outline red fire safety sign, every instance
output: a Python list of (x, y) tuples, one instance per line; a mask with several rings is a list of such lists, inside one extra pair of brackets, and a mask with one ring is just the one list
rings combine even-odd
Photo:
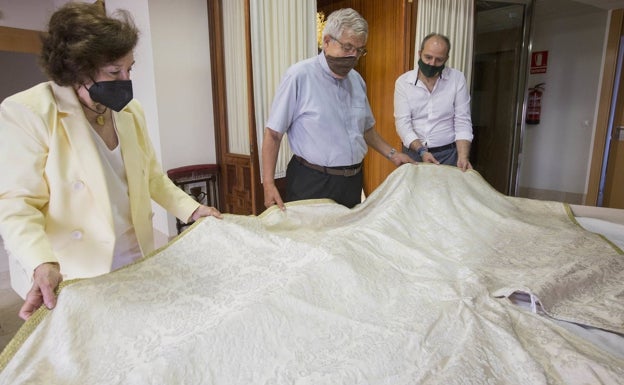
[(531, 61), (530, 74), (537, 74), (546, 73), (547, 69), (548, 59), (548, 51), (540, 51), (532, 53)]

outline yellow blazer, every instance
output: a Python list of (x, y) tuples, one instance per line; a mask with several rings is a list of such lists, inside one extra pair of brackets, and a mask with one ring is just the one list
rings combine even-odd
[[(0, 232), (9, 255), (13, 288), (20, 270), (30, 279), (35, 268), (43, 262), (58, 262), (65, 278), (91, 277), (110, 272), (115, 242), (114, 226), (106, 180), (96, 146), (90, 133), (91, 127), (72, 88), (59, 86), (53, 82), (45, 82), (5, 99), (0, 106), (0, 225)], [(147, 131), (143, 110), (138, 102), (133, 100), (122, 111), (113, 113), (116, 124), (128, 182), (132, 222), (143, 254), (149, 253), (154, 247), (151, 199), (180, 219), (186, 221), (199, 204), (170, 181), (156, 159)]]

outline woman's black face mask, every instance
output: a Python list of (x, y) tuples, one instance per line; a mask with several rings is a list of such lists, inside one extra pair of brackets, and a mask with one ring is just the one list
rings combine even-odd
[(113, 110), (119, 112), (133, 99), (133, 92), (131, 80), (116, 80), (112, 81), (106, 81), (94, 82), (88, 90), (90, 96), (92, 100), (112, 109)]

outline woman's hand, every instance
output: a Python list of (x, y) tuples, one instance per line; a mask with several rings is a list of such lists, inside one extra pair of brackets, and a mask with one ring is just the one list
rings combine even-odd
[(204, 205), (200, 205), (193, 213), (187, 222), (194, 221), (198, 220), (199, 218), (209, 216), (213, 216), (220, 219), (222, 218), (222, 213), (221, 215), (220, 211), (213, 207)]
[(57, 300), (55, 292), (58, 286), (63, 279), (60, 271), (60, 267), (58, 263), (43, 263), (36, 268), (33, 275), (34, 279), (33, 286), (27, 294), (25, 301), (19, 312), (20, 318), (27, 320), (43, 303), (49, 309), (54, 309)]

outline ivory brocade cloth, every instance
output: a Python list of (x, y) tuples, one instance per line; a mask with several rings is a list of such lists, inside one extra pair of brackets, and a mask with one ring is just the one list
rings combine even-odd
[[(566, 204), (503, 196), (486, 183), (476, 171), (462, 172), (454, 167), (423, 164), (399, 166), (364, 202), (351, 210), (327, 200), (292, 202), (284, 213), (275, 207), (258, 216), (225, 215), (222, 220), (206, 217), (161, 249), (134, 264), (100, 277), (63, 283), (55, 310), (39, 309), (0, 355), (0, 384), (417, 384), (624, 384), (624, 359), (561, 327), (554, 319), (566, 320), (624, 334), (624, 257), (621, 250), (604, 238), (579, 227)], [(507, 296), (517, 291), (532, 294), (538, 306), (536, 312), (514, 305)]]

